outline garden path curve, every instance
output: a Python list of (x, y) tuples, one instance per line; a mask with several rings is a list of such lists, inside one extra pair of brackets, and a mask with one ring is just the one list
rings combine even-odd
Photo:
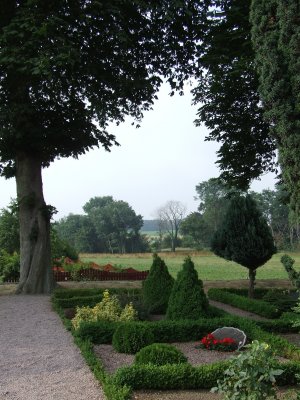
[(0, 400), (7, 400), (92, 400), (101, 400), (105, 398), (102, 390), (87, 366), (78, 349), (73, 342), (71, 334), (66, 330), (57, 314), (52, 310), (49, 296), (37, 295), (9, 295), (0, 297)]

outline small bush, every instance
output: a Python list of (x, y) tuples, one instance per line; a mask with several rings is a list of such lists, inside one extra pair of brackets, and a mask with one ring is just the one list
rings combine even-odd
[(121, 353), (125, 353), (134, 354), (144, 347), (154, 342), (154, 336), (152, 330), (146, 325), (142, 323), (132, 323), (128, 323), (120, 324), (115, 331), (112, 338), (112, 344), (115, 350)]
[(18, 281), (20, 276), (20, 259), (19, 254), (15, 253), (14, 254), (10, 254), (3, 250), (0, 253), (0, 276), (4, 282), (9, 281)]
[(164, 261), (155, 253), (153, 256), (153, 262), (147, 277), (143, 282), (142, 287), (142, 291), (143, 301), (146, 307), (150, 313), (155, 313), (160, 314), (165, 313), (167, 308), (170, 295), (174, 282), (174, 278), (170, 275), (167, 267)]
[(110, 296), (109, 291), (105, 290), (103, 294), (103, 298), (101, 302), (96, 304), (93, 308), (87, 307), (77, 307), (75, 316), (72, 321), (74, 329), (78, 329), (82, 322), (94, 322), (103, 320), (112, 322), (119, 321), (132, 321), (137, 319), (137, 314), (132, 305), (132, 304), (127, 305), (122, 311), (122, 309), (116, 295)]
[(206, 315), (209, 307), (207, 298), (204, 292), (202, 280), (198, 279), (198, 274), (194, 267), (192, 260), (189, 257), (185, 259), (182, 270), (178, 274), (177, 278), (172, 289), (169, 301), (166, 315), (167, 319), (176, 320), (187, 319), (196, 320)]
[(274, 289), (270, 290), (264, 295), (262, 299), (267, 302), (272, 304), (282, 312), (290, 311), (297, 303), (297, 297), (296, 293), (292, 293), (289, 291), (285, 290), (285, 291), (278, 289)]
[(135, 356), (135, 364), (148, 364), (150, 363), (158, 366), (168, 364), (177, 364), (186, 363), (187, 359), (181, 351), (172, 345), (159, 343), (155, 343), (141, 349)]

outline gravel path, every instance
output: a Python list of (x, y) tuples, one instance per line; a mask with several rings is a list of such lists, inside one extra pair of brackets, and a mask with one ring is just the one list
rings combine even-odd
[(105, 398), (101, 388), (96, 381), (74, 343), (71, 334), (66, 330), (58, 316), (51, 308), (50, 298), (47, 296), (14, 295), (0, 297), (0, 400), (101, 400)]

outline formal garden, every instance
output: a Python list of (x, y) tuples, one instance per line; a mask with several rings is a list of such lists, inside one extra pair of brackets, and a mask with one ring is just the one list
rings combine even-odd
[[(71, 331), (87, 363), (102, 386), (108, 399), (131, 399), (135, 391), (144, 390), (213, 390), (228, 399), (257, 399), (273, 398), (277, 386), (288, 386), (295, 390), (300, 372), (300, 356), (299, 341), (292, 343), (299, 330), (299, 311), (297, 289), (255, 289), (253, 298), (248, 298), (248, 291), (244, 289), (210, 289), (206, 295), (191, 258), (187, 257), (176, 279), (171, 276), (164, 261), (155, 254), (150, 271), (141, 289), (57, 289), (52, 296), (53, 306), (62, 318), (67, 329)], [(223, 310), (209, 304), (209, 299), (253, 312), (263, 318), (258, 321), (232, 315)], [(214, 338), (213, 331), (223, 327), (232, 327), (245, 333), (247, 343), (239, 349), (240, 345), (233, 337)], [(286, 393), (286, 399), (297, 399), (296, 391)]]

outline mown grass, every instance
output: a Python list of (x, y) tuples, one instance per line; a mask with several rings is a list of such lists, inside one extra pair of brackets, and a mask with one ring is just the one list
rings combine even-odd
[[(199, 275), (202, 280), (239, 280), (248, 278), (248, 270), (236, 263), (222, 259), (209, 252), (179, 252), (171, 253), (167, 252), (158, 254), (164, 259), (168, 267), (171, 274), (176, 277), (177, 273), (181, 268), (184, 259), (187, 255), (191, 256)], [(109, 263), (116, 266), (124, 268), (132, 267), (138, 270), (148, 270), (152, 263), (152, 254), (148, 253), (140, 253), (136, 254), (127, 254), (123, 255), (117, 254), (80, 254), (81, 261), (92, 261), (98, 264), (103, 265)], [(280, 261), (281, 256), (285, 253), (279, 253), (273, 256), (271, 260), (257, 270), (257, 279), (289, 279)], [(300, 253), (288, 253), (295, 261), (295, 269), (300, 272)]]

